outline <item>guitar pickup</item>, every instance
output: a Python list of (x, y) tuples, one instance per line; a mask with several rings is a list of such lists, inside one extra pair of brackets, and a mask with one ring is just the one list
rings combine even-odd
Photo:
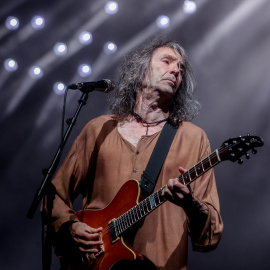
[(114, 219), (109, 222), (109, 227), (108, 225), (109, 229), (112, 242), (113, 243), (117, 242), (119, 239), (118, 233), (117, 233), (115, 221), (117, 219)]

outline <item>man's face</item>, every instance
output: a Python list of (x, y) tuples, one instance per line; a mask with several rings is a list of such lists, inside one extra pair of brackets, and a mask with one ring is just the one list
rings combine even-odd
[(150, 72), (147, 73), (145, 80), (147, 87), (152, 89), (156, 89), (164, 93), (173, 95), (181, 84), (183, 70), (184, 72), (183, 60), (182, 56), (177, 52), (171, 48), (165, 47), (160, 47), (154, 51), (150, 64)]

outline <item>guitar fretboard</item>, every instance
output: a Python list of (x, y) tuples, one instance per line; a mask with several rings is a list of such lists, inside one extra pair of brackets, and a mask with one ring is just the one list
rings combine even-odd
[[(117, 236), (121, 235), (124, 232), (132, 226), (165, 202), (167, 200), (161, 196), (163, 189), (167, 186), (165, 185), (160, 189), (155, 192), (146, 198), (137, 205), (132, 208), (128, 211), (113, 221), (114, 226), (114, 230)], [(219, 155), (219, 151), (217, 149), (204, 159), (202, 160), (187, 171), (179, 176), (178, 177), (180, 182), (185, 185), (188, 185), (220, 162), (221, 162)]]

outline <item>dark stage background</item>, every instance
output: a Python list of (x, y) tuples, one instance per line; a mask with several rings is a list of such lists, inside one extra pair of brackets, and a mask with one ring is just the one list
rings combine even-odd
[[(18, 269), (41, 269), (41, 222), (38, 210), (31, 221), (25, 217), (36, 191), (43, 178), (41, 172), (43, 168), (49, 166), (59, 144), (63, 95), (56, 95), (52, 87), (55, 81), (61, 81), (67, 84), (84, 81), (95, 81), (105, 78), (116, 80), (118, 63), (125, 53), (155, 34), (165, 34), (180, 41), (187, 50), (197, 78), (197, 90), (196, 95), (202, 104), (201, 114), (193, 121), (207, 132), (213, 150), (219, 147), (225, 139), (248, 133), (262, 137), (266, 145), (243, 164), (225, 162), (215, 168), (223, 219), (225, 224), (223, 237), (217, 250), (206, 254), (195, 253), (190, 248), (189, 257), (189, 269), (270, 269), (269, 255), (270, 231), (270, 208), (269, 204), (270, 186), (268, 173), (270, 128), (269, 124), (270, 74), (270, 0), (196, 0), (198, 10), (192, 14), (185, 14), (182, 7), (185, 0), (117, 0), (119, 11), (114, 15), (108, 15), (103, 11), (106, 1), (100, 0), (16, 0), (0, 1), (0, 153), (1, 159), (0, 198), (1, 216), (0, 267), (5, 270)], [(64, 152), (66, 153), (74, 139), (88, 120), (100, 115), (109, 113), (106, 94), (95, 92), (90, 94), (88, 104), (84, 106)], [(67, 103), (67, 118), (72, 116), (82, 93), (69, 91)], [(78, 33), (84, 30), (90, 31), (94, 37), (92, 43), (85, 46), (79, 44), (77, 40)], [(30, 25), (31, 18), (38, 13), (45, 18), (45, 27), (40, 30), (33, 30)], [(20, 27), (14, 31), (5, 29), (5, 21), (8, 16), (16, 16), (20, 21)], [(77, 75), (77, 66), (82, 63), (89, 63), (92, 68), (92, 74), (83, 78)], [(65, 56), (55, 56), (52, 49), (56, 42), (66, 42), (68, 50)], [(28, 69), (35, 64), (43, 68), (43, 77), (35, 80), (29, 76)], [(103, 46), (108, 40), (117, 43), (118, 51), (111, 55), (103, 54)], [(170, 18), (170, 27), (163, 29), (158, 28), (155, 22), (157, 17), (163, 14)], [(16, 59), (19, 68), (13, 72), (5, 71), (3, 63), (8, 58)], [(52, 269), (58, 269), (58, 260), (53, 256)]]

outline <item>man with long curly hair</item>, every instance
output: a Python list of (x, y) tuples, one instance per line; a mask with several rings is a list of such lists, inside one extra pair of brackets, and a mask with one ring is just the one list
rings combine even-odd
[[(151, 269), (150, 266), (143, 266), (151, 262), (159, 269), (168, 270), (187, 269), (187, 255), (188, 235), (190, 235), (194, 250), (205, 252), (215, 249), (221, 237), (223, 225), (219, 210), (219, 202), (213, 170), (207, 171), (189, 186), (182, 184), (176, 176), (191, 167), (210, 154), (210, 144), (204, 131), (190, 122), (199, 111), (200, 105), (194, 98), (194, 80), (192, 71), (185, 52), (178, 42), (153, 39), (138, 49), (132, 51), (124, 58), (120, 75), (111, 103), (112, 115), (101, 116), (89, 122), (75, 141), (68, 155), (52, 181), (57, 192), (54, 202), (52, 227), (55, 233), (54, 242), (56, 254), (64, 261), (65, 253), (72, 255), (68, 250), (73, 247), (88, 258), (90, 262), (86, 269), (90, 269), (104, 254), (109, 255), (106, 250), (104, 227), (91, 225), (79, 218), (72, 209), (73, 201), (80, 192), (83, 196), (83, 209), (105, 209), (114, 198), (121, 187), (129, 179), (140, 179), (165, 123), (169, 122), (177, 131), (157, 180), (155, 190), (164, 188), (160, 196), (168, 201), (144, 218), (143, 222), (134, 230), (124, 236), (135, 250), (144, 257), (134, 255), (133, 266), (124, 266), (121, 261), (113, 266), (117, 269)], [(115, 238), (115, 251), (111, 252), (117, 258), (117, 246), (120, 240)], [(117, 208), (125, 204), (125, 200), (119, 200)], [(104, 269), (109, 269), (112, 265), (106, 265)], [(65, 264), (61, 264), (63, 269), (67, 268)]]

